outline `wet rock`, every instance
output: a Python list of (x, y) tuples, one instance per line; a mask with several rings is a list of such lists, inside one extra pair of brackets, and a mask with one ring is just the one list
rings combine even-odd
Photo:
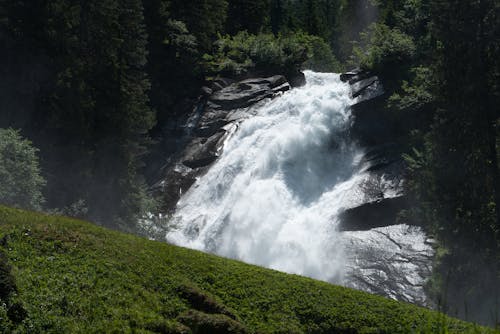
[(162, 176), (162, 179), (151, 187), (152, 192), (162, 197), (162, 211), (169, 212), (173, 209), (180, 198), (194, 183), (201, 170), (192, 169), (182, 164), (177, 164), (166, 168)]
[(400, 128), (398, 128), (398, 122), (394, 115), (386, 107), (386, 101), (385, 94), (377, 97), (354, 104), (351, 108), (354, 121), (351, 131), (353, 137), (357, 139), (363, 146), (367, 147), (376, 146), (388, 143), (393, 142), (402, 134)]
[(360, 96), (365, 93), (371, 87), (372, 87), (380, 82), (377, 76), (373, 76), (366, 79), (361, 80), (352, 84), (351, 85), (351, 94), (352, 98), (356, 98)]
[(287, 82), (279, 86), (273, 88), (273, 92), (276, 94), (280, 93), (281, 92), (285, 92), (291, 89), (291, 87)]
[(346, 263), (346, 273), (343, 284), (349, 287), (377, 294), (394, 299), (428, 307), (432, 306), (426, 295), (424, 286), (431, 275), (434, 252), (433, 246), (421, 228), (402, 224), (392, 226), (377, 228), (368, 231), (342, 232), (342, 239), (345, 245)]
[(357, 68), (350, 71), (340, 74), (340, 80), (343, 82), (347, 82), (351, 85), (352, 85), (360, 81), (368, 78), (373, 76), (373, 73), (369, 71), (363, 70), (359, 69), (361, 68)]
[(211, 88), (205, 86), (201, 88), (201, 95), (207, 97), (211, 95), (212, 95), (213, 91)]
[(337, 228), (341, 231), (364, 231), (379, 227), (391, 226), (397, 224), (397, 218), (399, 213), (408, 207), (408, 201), (405, 195), (400, 197), (390, 198), (382, 198), (376, 201), (367, 203), (357, 207), (349, 209), (340, 215), (340, 222)]
[(343, 82), (347, 82), (351, 79), (357, 76), (361, 71), (359, 68), (358, 69), (354, 69), (350, 71), (340, 74), (340, 80)]
[[(394, 142), (387, 143), (368, 148), (362, 160), (362, 162), (369, 164), (368, 171), (373, 172), (382, 171), (386, 170), (389, 166), (402, 162), (402, 156), (403, 150), (401, 146)], [(403, 169), (397, 168), (397, 172), (398, 174), (403, 173)]]
[(210, 87), (214, 93), (215, 92), (221, 90), (225, 87), (218, 82), (212, 82), (212, 85), (211, 83)]
[(276, 75), (271, 77), (265, 78), (253, 78), (241, 81), (240, 83), (242, 84), (257, 85), (268, 85), (270, 88), (274, 88), (284, 84), (288, 82), (287, 81), (285, 77), (281, 75)]
[(299, 71), (295, 72), (297, 73), (294, 73), (287, 75), (288, 81), (290, 83), (291, 87), (301, 87), (305, 85), (306, 83), (306, 81), (305, 74)]
[(199, 176), (203, 174), (212, 163), (219, 157), (225, 140), (237, 127), (240, 121), (254, 114), (254, 106), (292, 88), (283, 75), (276, 75), (271, 77), (245, 79), (237, 82), (231, 79), (219, 78), (213, 81), (209, 87), (204, 87), (202, 92), (207, 98), (201, 99), (199, 104), (187, 118), (186, 125), (179, 127), (184, 130), (183, 146), (163, 169), (161, 180), (157, 182), (152, 189), (163, 197), (165, 211), (172, 211), (181, 195), (187, 191)]
[(249, 79), (232, 84), (213, 94), (209, 98), (211, 102), (219, 106), (224, 110), (228, 110), (248, 107), (266, 98), (272, 97), (275, 93), (273, 89), (286, 83), (285, 77), (279, 75), (274, 77)]
[(219, 151), (221, 147), (225, 136), (225, 132), (221, 131), (206, 139), (197, 138), (191, 142), (189, 146), (185, 149), (184, 159), (182, 163), (186, 166), (192, 168), (198, 168), (207, 166), (213, 162), (217, 159), (219, 155)]
[(236, 82), (234, 79), (226, 78), (219, 77), (213, 81), (213, 85), (214, 84), (218, 86), (222, 88), (221, 89), (226, 87)]

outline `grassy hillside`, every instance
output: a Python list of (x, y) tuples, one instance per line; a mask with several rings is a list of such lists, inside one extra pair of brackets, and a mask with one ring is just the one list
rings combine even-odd
[(298, 276), (290, 275), (206, 254), (104, 229), (86, 222), (0, 207), (0, 299), (0, 332), (63, 333), (304, 333), (492, 333), (493, 331), (455, 320), (421, 308)]

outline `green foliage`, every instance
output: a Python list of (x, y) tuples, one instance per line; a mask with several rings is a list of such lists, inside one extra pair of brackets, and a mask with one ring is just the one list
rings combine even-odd
[(215, 334), (219, 333), (236, 334), (243, 334), (248, 333), (245, 327), (238, 322), (222, 314), (208, 314), (194, 310), (190, 310), (185, 313), (181, 314), (178, 319), (182, 323), (190, 327), (193, 333), (211, 333)]
[(402, 111), (419, 111), (430, 106), (434, 102), (435, 98), (432, 92), (435, 83), (432, 82), (433, 78), (433, 74), (430, 68), (421, 66), (414, 68), (410, 71), (413, 75), (411, 83), (404, 80), (401, 86), (401, 92), (397, 92), (390, 96), (388, 102), (389, 107)]
[(246, 31), (254, 34), (259, 33), (261, 29), (267, 25), (270, 11), (270, 0), (229, 0), (226, 27), (226, 32), (232, 35), (236, 34), (241, 31)]
[[(43, 166), (48, 178), (47, 206), (59, 208), (69, 207), (78, 200), (84, 200), (88, 206), (87, 216), (95, 221), (113, 223), (117, 227), (124, 224), (131, 225), (144, 211), (145, 184), (139, 172), (141, 160), (149, 144), (148, 131), (155, 125), (155, 116), (149, 105), (148, 96), (150, 84), (145, 72), (147, 36), (144, 24), (142, 0), (119, 1), (115, 0), (77, 2), (68, 0), (30, 2), (30, 4), (19, 2), (0, 5), (12, 19), (6, 28), (13, 41), (9, 46), (9, 52), (20, 53), (21, 57), (36, 58), (43, 70), (34, 70), (35, 85), (39, 87), (28, 108), (30, 112), (26, 128), (41, 149)], [(17, 64), (21, 72), (31, 72), (30, 64)], [(31, 26), (32, 19), (38, 24), (35, 28)]]
[[(245, 329), (252, 333), (495, 333), (489, 329), (462, 322), (416, 306), (294, 275), (290, 275), (195, 251), (112, 231), (81, 221), (0, 207), (0, 236), (8, 236), (8, 243), (0, 247), (8, 258), (19, 292), (15, 302), (24, 304), (28, 317), (15, 325), (0, 319), (1, 326), (15, 326), (16, 333), (88, 333), (131, 332), (189, 333), (189, 326), (195, 333), (197, 328), (217, 328), (241, 332)], [(0, 304), (0, 318), (6, 313)]]
[(273, 33), (288, 33), (300, 31), (323, 38), (329, 45), (333, 45), (334, 40), (338, 37), (340, 23), (342, 15), (346, 15), (345, 11), (349, 5), (348, 1), (305, 0), (289, 1), (285, 0), (272, 0), (271, 5), (270, 24)]
[[(446, 1), (392, 0), (378, 2), (381, 10), (380, 28), (367, 41), (371, 43), (366, 54), (359, 54), (365, 67), (376, 71), (385, 77), (384, 85), (389, 91), (388, 105), (405, 119), (406, 123), (413, 123), (413, 132), (408, 134), (413, 152), (404, 156), (408, 166), (409, 176), (406, 188), (417, 204), (410, 210), (412, 219), (425, 225), (439, 241), (441, 248), (448, 251), (436, 260), (431, 289), (437, 302), (448, 312), (495, 325), (498, 321), (500, 274), (500, 202), (499, 151), (498, 110), (500, 91), (497, 86), (500, 70), (498, 40), (495, 36), (500, 32), (500, 8), (497, 2), (488, 0), (474, 2)], [(411, 47), (412, 42), (417, 48)]]
[(241, 32), (234, 36), (223, 36), (215, 43), (217, 50), (213, 55), (205, 55), (207, 73), (212, 74), (220, 73), (234, 75), (255, 71), (262, 71), (272, 73), (288, 73), (302, 66), (310, 67), (314, 70), (322, 70), (326, 71), (338, 69), (339, 65), (328, 46), (321, 38), (301, 33), (290, 35), (283, 35), (263, 34), (253, 35), (246, 32)]
[[(339, 71), (341, 67), (330, 49), (346, 1), (302, 0), (261, 0), (257, 1), (237, 0), (93, 0), (87, 1), (65, 0), (34, 0), (30, 1), (0, 1), (0, 41), (4, 47), (0, 63), (5, 70), (2, 74), (0, 106), (0, 127), (19, 127), (40, 148), (42, 169), (47, 172), (46, 206), (57, 212), (76, 215), (129, 230), (150, 206), (151, 200), (147, 194), (143, 175), (148, 171), (144, 166), (152, 146), (150, 136), (158, 140), (158, 146), (170, 153), (176, 149), (161, 142), (164, 124), (176, 122), (183, 117), (198, 95), (206, 75), (237, 74), (252, 72), (296, 73), (301, 66), (322, 71)], [(271, 29), (278, 37), (267, 34)], [(250, 32), (237, 34), (241, 29)]]
[(0, 184), (0, 203), (13, 206), (29, 209), (40, 210), (44, 201), (42, 190), (46, 183), (41, 174), (37, 155), (38, 149), (34, 148), (32, 144), (29, 140), (23, 139), (18, 131), (11, 129), (0, 129), (0, 179), (2, 180)]
[(302, 66), (303, 68), (312, 70), (320, 72), (333, 72), (340, 73), (345, 69), (343, 65), (338, 61), (333, 52), (331, 47), (321, 38), (316, 36), (308, 35), (303, 35), (303, 43), (307, 46), (309, 51), (308, 55), (308, 59)]
[(11, 266), (8, 264), (7, 259), (3, 252), (0, 252), (0, 302), (5, 303), (17, 289), (15, 285), (14, 279), (11, 273)]
[(169, 9), (169, 2), (160, 0), (154, 1), (145, 1), (145, 21), (148, 34), (148, 63), (146, 69), (151, 81), (150, 104), (157, 111), (158, 124), (164, 124), (171, 117), (175, 116), (176, 105), (185, 98), (197, 94), (202, 81), (200, 63), (200, 47), (198, 39), (188, 28), (186, 23), (174, 17)]
[(365, 43), (370, 47), (365, 51), (358, 47), (354, 51), (362, 68), (368, 70), (372, 70), (384, 75), (391, 77), (397, 76), (402, 67), (412, 61), (416, 51), (416, 47), (412, 37), (404, 33), (398, 28), (391, 28), (384, 24), (373, 24), (368, 31), (364, 33), (362, 37)]
[(227, 16), (228, 0), (193, 0), (189, 1), (181, 0), (173, 0), (170, 4), (170, 9), (172, 17), (185, 23), (188, 29), (197, 39), (201, 51), (206, 52), (210, 50), (213, 42), (217, 37), (217, 34), (224, 32), (224, 27)]

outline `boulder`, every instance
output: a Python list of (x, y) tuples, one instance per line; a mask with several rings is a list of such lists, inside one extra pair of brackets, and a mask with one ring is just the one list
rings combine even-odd
[(373, 73), (369, 71), (363, 70), (359, 68), (357, 68), (350, 71), (340, 74), (340, 80), (343, 82), (347, 82), (351, 85), (352, 85), (360, 81), (368, 78), (373, 76)]
[(288, 82), (286, 82), (281, 85), (276, 87), (275, 87), (272, 89), (275, 94), (277, 94), (281, 92), (285, 92), (291, 89), (291, 87)]
[(346, 210), (340, 216), (340, 222), (338, 226), (339, 231), (366, 231), (374, 228), (397, 225), (397, 217), (401, 210), (408, 208), (408, 200), (405, 195), (400, 197), (390, 198), (382, 198), (376, 201), (364, 204), (360, 206)]
[(287, 75), (288, 82), (289, 82), (291, 87), (301, 87), (305, 85), (306, 84), (306, 80), (304, 72), (298, 71)]
[(194, 183), (199, 172), (199, 171), (189, 168), (181, 164), (177, 164), (165, 170), (161, 180), (151, 187), (151, 190), (156, 194), (161, 195), (162, 199), (162, 211), (171, 212), (175, 207), (180, 198)]
[(340, 74), (340, 80), (343, 82), (347, 82), (351, 79), (356, 77), (360, 72), (361, 74), (361, 69), (357, 68), (350, 71)]
[(266, 85), (270, 87), (270, 88), (274, 88), (282, 85), (286, 83), (287, 83), (287, 81), (285, 77), (281, 75), (276, 75), (266, 78), (253, 78), (240, 81), (240, 84), (259, 85)]
[(218, 153), (223, 143), (223, 138), (225, 137), (225, 133), (221, 131), (206, 139), (198, 138), (192, 141), (186, 149), (185, 152), (182, 163), (186, 166), (194, 169), (197, 168), (204, 167), (209, 165), (217, 159), (219, 155)]
[(352, 135), (364, 146), (375, 146), (391, 142), (397, 137), (401, 130), (397, 128), (397, 123), (394, 116), (386, 107), (386, 100), (385, 95), (380, 95), (380, 96), (354, 104), (351, 109), (354, 120), (351, 130)]
[(272, 97), (275, 93), (274, 88), (279, 87), (285, 84), (286, 80), (284, 76), (279, 75), (266, 78), (256, 78), (244, 80), (230, 85), (216, 92), (209, 97), (210, 101), (225, 110), (229, 110), (248, 107), (266, 98)]
[(390, 142), (376, 146), (368, 148), (363, 157), (362, 162), (370, 165), (367, 170), (372, 172), (383, 171), (389, 166), (402, 161), (402, 156), (403, 148), (395, 142)]
[(361, 80), (355, 83), (351, 84), (351, 96), (352, 98), (356, 98), (361, 95), (365, 93), (369, 88), (379, 83), (379, 80), (377, 76), (373, 76), (366, 79)]
[(219, 83), (220, 82), (213, 82), (211, 83), (210, 88), (214, 92), (222, 90), (225, 87)]
[(205, 86), (201, 88), (201, 95), (205, 97), (207, 97), (211, 95), (212, 95), (213, 91), (211, 88)]
[(222, 88), (224, 88), (236, 82), (236, 80), (228, 78), (224, 78), (220, 77), (213, 81), (213, 83), (221, 87)]

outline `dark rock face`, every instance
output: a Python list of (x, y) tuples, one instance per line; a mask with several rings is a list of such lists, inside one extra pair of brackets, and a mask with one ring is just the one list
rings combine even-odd
[(361, 71), (360, 69), (356, 69), (340, 74), (340, 80), (343, 82), (347, 82), (351, 79), (357, 76)]
[(379, 83), (379, 80), (377, 76), (373, 76), (356, 82), (351, 85), (351, 94), (352, 98), (356, 98), (364, 94), (375, 86)]
[(351, 134), (365, 150), (362, 162), (366, 164), (367, 180), (362, 188), (367, 203), (346, 210), (340, 215), (338, 228), (345, 241), (346, 265), (345, 285), (350, 287), (425, 306), (432, 306), (425, 292), (424, 285), (426, 279), (432, 275), (433, 240), (427, 238), (421, 227), (398, 223), (399, 212), (410, 207), (409, 199), (404, 194), (405, 163), (402, 156), (404, 149), (401, 144), (403, 136), (410, 125), (406, 118), (404, 123), (386, 105), (387, 97), (377, 76), (357, 69), (341, 75), (341, 80), (351, 85), (351, 96), (356, 100), (350, 109), (354, 118)]
[(297, 72), (287, 75), (287, 77), (291, 87), (300, 87), (305, 85), (306, 83), (306, 79), (304, 73), (300, 72), (302, 71), (297, 71)]
[(203, 87), (200, 93), (202, 98), (199, 106), (193, 110), (184, 127), (185, 137), (183, 147), (164, 168), (160, 181), (153, 186), (153, 190), (164, 198), (164, 210), (172, 211), (183, 193), (189, 189), (199, 176), (206, 172), (209, 166), (219, 157), (226, 139), (237, 129), (239, 122), (255, 113), (253, 106), (266, 99), (272, 98), (278, 94), (290, 90), (291, 86), (283, 75), (276, 75), (271, 77), (246, 79), (236, 82), (230, 79), (222, 78), (216, 80), (208, 87)]
[(343, 82), (347, 82), (351, 85), (355, 84), (355, 83), (368, 78), (372, 77), (373, 75), (372, 73), (368, 71), (362, 70), (359, 68), (357, 68), (350, 71), (340, 74), (340, 80)]
[(398, 123), (397, 121), (386, 107), (386, 98), (383, 94), (372, 99), (365, 100), (355, 104), (351, 108), (354, 118), (354, 122), (351, 130), (354, 137), (364, 146), (370, 147), (385, 144), (389, 142), (393, 142), (397, 139), (397, 135), (401, 132), (398, 128)]
[(390, 226), (397, 224), (397, 216), (401, 210), (408, 208), (408, 200), (404, 195), (399, 197), (391, 198), (382, 198), (376, 201), (364, 204), (360, 206), (347, 210), (341, 214), (339, 228), (340, 231), (366, 231), (374, 228)]
[[(363, 161), (370, 164), (368, 171), (373, 172), (382, 171), (386, 171), (389, 166), (396, 164), (401, 161), (401, 147), (395, 143), (390, 142), (380, 145), (371, 147), (366, 151), (364, 156)], [(396, 168), (394, 172), (402, 175), (404, 171), (400, 168)]]

